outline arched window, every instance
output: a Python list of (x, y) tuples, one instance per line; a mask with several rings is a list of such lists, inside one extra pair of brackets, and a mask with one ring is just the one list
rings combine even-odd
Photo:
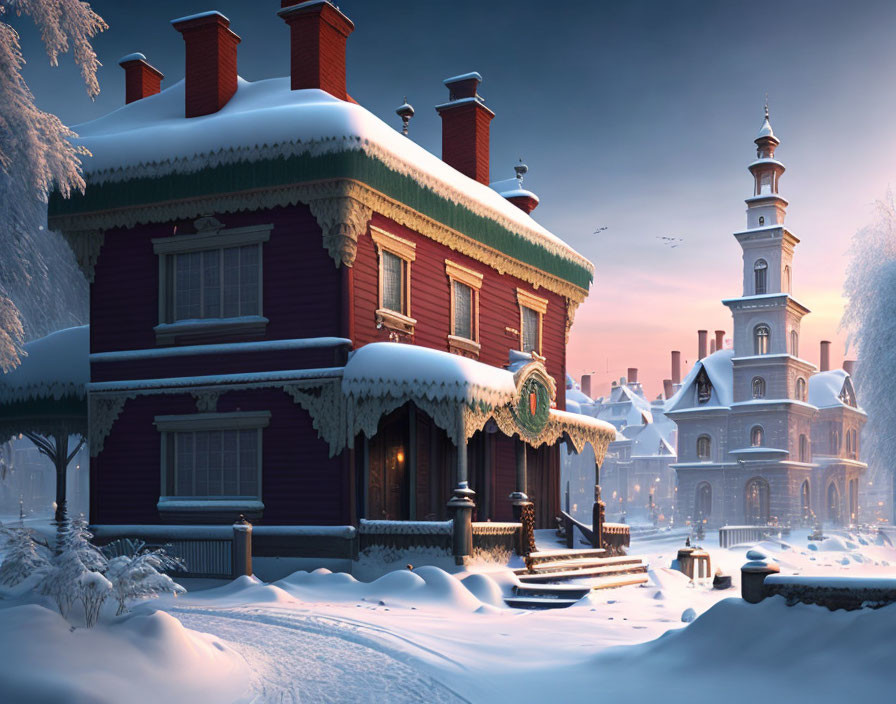
[(765, 380), (761, 377), (755, 377), (752, 381), (752, 397), (755, 399), (761, 399), (765, 397), (766, 393), (766, 384)]
[(805, 378), (801, 377), (796, 380), (795, 389), (795, 398), (796, 400), (805, 402), (807, 399), (807, 384)]
[(706, 519), (711, 515), (712, 507), (712, 490), (711, 485), (707, 482), (702, 482), (696, 487), (695, 504), (695, 518), (699, 523)]
[(754, 291), (755, 295), (767, 294), (767, 285), (768, 263), (763, 259), (758, 259), (754, 265)]
[(831, 450), (832, 454), (839, 454), (841, 445), (841, 436), (838, 430), (835, 429), (831, 431), (830, 441), (831, 439)]
[(697, 402), (700, 404), (704, 404), (710, 401), (712, 396), (712, 384), (706, 371), (705, 368), (701, 368), (696, 380), (696, 386)]
[(747, 522), (756, 525), (767, 525), (769, 521), (769, 501), (770, 491), (768, 482), (764, 479), (757, 477), (747, 482), (745, 489), (745, 517)]
[(759, 355), (764, 355), (769, 353), (770, 339), (770, 328), (764, 324), (759, 324), (754, 329), (754, 354)]
[(810, 492), (809, 481), (805, 480), (802, 484), (801, 489), (801, 509), (803, 521), (808, 522), (811, 517)]
[(760, 216), (758, 220), (759, 227), (760, 226), (764, 226), (765, 222), (765, 220), (764, 216)]
[(697, 458), (703, 460), (709, 460), (711, 455), (711, 438), (707, 435), (700, 435), (697, 440)]
[(804, 434), (799, 435), (799, 461), (805, 463), (810, 461), (809, 456), (809, 444), (807, 436)]
[(791, 330), (790, 337), (790, 352), (792, 356), (797, 357), (799, 356), (799, 333), (795, 330)]
[(792, 293), (792, 277), (791, 268), (788, 264), (784, 268), (784, 281), (785, 291), (788, 293)]
[(835, 482), (831, 482), (828, 487), (827, 495), (828, 503), (828, 519), (835, 523), (840, 523), (841, 517), (840, 492)]
[(763, 445), (764, 435), (762, 427), (757, 425), (752, 428), (750, 432), (750, 443), (752, 447), (759, 447)]

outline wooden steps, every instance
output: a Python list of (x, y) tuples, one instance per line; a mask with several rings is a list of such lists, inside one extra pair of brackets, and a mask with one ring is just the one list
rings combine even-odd
[(624, 556), (608, 557), (605, 550), (588, 549), (584, 550), (550, 550), (531, 554), (527, 560), (527, 568), (513, 570), (521, 583), (514, 587), (513, 595), (505, 598), (505, 602), (511, 607), (525, 609), (543, 609), (564, 608), (570, 606), (593, 590), (615, 588), (648, 582), (647, 567), (639, 558)]

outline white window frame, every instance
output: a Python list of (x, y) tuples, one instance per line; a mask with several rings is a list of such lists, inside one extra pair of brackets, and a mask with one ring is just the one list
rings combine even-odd
[[(449, 286), (450, 306), (449, 333), (447, 337), (448, 347), (450, 352), (465, 356), (478, 357), (481, 349), (480, 336), (480, 291), (482, 286), (484, 275), (446, 258), (445, 267)], [(467, 338), (456, 334), (455, 321), (455, 282), (470, 287), (472, 294), (472, 305), (471, 314), (473, 318), (471, 322), (472, 338)]]
[[(154, 328), (157, 345), (167, 345), (193, 341), (197, 338), (212, 335), (260, 336), (264, 334), (268, 320), (263, 315), (263, 243), (269, 240), (274, 224), (264, 224), (152, 239), (153, 251), (158, 256), (159, 276), (158, 290), (159, 294), (158, 325)], [(175, 296), (174, 283), (174, 263), (176, 255), (245, 246), (255, 244), (259, 246), (258, 269), (258, 311), (256, 315), (233, 318), (212, 318), (187, 321), (175, 321), (173, 309)]]
[[(371, 235), (377, 251), (378, 281), (378, 294), (377, 309), (375, 313), (377, 326), (384, 327), (403, 333), (413, 334), (417, 322), (411, 315), (411, 269), (416, 257), (416, 247), (415, 243), (395, 235), (375, 226), (370, 226)], [(384, 307), (383, 301), (384, 285), (384, 270), (382, 253), (385, 251), (403, 260), (404, 278), (403, 282), (405, 307), (405, 311), (395, 311)]]
[[(753, 327), (754, 354), (758, 356), (766, 355), (771, 353), (771, 327), (765, 323), (759, 323)], [(759, 341), (761, 338), (765, 338), (765, 350), (761, 352)], [(760, 328), (766, 331), (766, 335), (759, 335)]]
[(516, 290), (519, 309), (519, 328), (520, 334), (519, 349), (524, 352), (528, 352), (524, 348), (525, 332), (523, 307), (528, 308), (538, 313), (538, 342), (536, 354), (543, 355), (543, 323), (544, 317), (547, 312), (548, 300), (537, 296), (518, 287)]
[[(203, 413), (155, 416), (154, 423), (161, 436), (160, 479), (160, 497), (158, 505), (159, 512), (193, 510), (200, 511), (210, 509), (255, 511), (264, 509), (262, 501), (263, 450), (263, 429), (269, 426), (271, 415), (270, 411), (245, 411), (247, 412)], [(177, 459), (171, 456), (174, 439), (173, 434), (181, 432), (254, 430), (258, 430), (257, 457), (258, 478), (257, 493), (256, 497), (238, 496), (231, 497), (211, 496), (180, 496), (168, 493), (169, 476), (173, 482)]]

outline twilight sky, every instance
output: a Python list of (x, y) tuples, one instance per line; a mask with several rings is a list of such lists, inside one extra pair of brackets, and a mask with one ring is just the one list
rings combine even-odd
[[(353, 97), (387, 122), (401, 126), (393, 112), (405, 95), (417, 110), (410, 136), (435, 154), (440, 154), (440, 123), (433, 106), (448, 98), (442, 78), (476, 69), (484, 76), (480, 92), (496, 115), (491, 128), (491, 180), (512, 177), (512, 166), (521, 155), (531, 169), (525, 184), (542, 198), (534, 217), (596, 263), (596, 277), (589, 298), (579, 309), (568, 352), (569, 373), (595, 372), (594, 393), (600, 395), (630, 366), (639, 368), (649, 396), (656, 396), (669, 372), (669, 350), (681, 349), (688, 370), (696, 357), (696, 329), (731, 331), (731, 319), (719, 299), (741, 295), (740, 248), (730, 233), (745, 228), (744, 198), (751, 194), (750, 163), (767, 91), (774, 130), (782, 142), (776, 155), (787, 165), (780, 193), (791, 201), (786, 224), (802, 241), (795, 253), (793, 294), (813, 311), (802, 323), (801, 355), (817, 364), (819, 340), (833, 339), (832, 363), (840, 365), (847, 343), (838, 327), (843, 305), (841, 293), (851, 239), (896, 176), (896, 83), (895, 3), (888, 0), (786, 0), (739, 2), (724, 0), (593, 2), (342, 0), (340, 7), (356, 24), (348, 43), (348, 88)], [(151, 2), (96, 0), (91, 4), (111, 28), (94, 42), (101, 62), (99, 99), (91, 103), (68, 57), (49, 69), (35, 32), (26, 22), (13, 18), (29, 61), (25, 74), (40, 106), (73, 125), (124, 105), (124, 76), (116, 60), (138, 50), (166, 75), (163, 88), (184, 77), (183, 41), (168, 23), (173, 18), (213, 8), (225, 13), (240, 36), (239, 71), (248, 81), (288, 74), (288, 29), (276, 15), (278, 0), (155, 0)], [(662, 243), (661, 236), (682, 237), (685, 243), (673, 250)]]

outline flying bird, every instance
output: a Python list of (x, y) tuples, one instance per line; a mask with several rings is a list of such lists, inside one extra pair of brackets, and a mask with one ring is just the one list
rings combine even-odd
[(596, 229), (593, 233), (595, 235), (599, 234), (604, 231), (608, 229), (608, 226), (601, 226)]
[(679, 246), (684, 242), (683, 238), (671, 236), (657, 236), (656, 238), (662, 241), (663, 244), (671, 248), (675, 248)]

